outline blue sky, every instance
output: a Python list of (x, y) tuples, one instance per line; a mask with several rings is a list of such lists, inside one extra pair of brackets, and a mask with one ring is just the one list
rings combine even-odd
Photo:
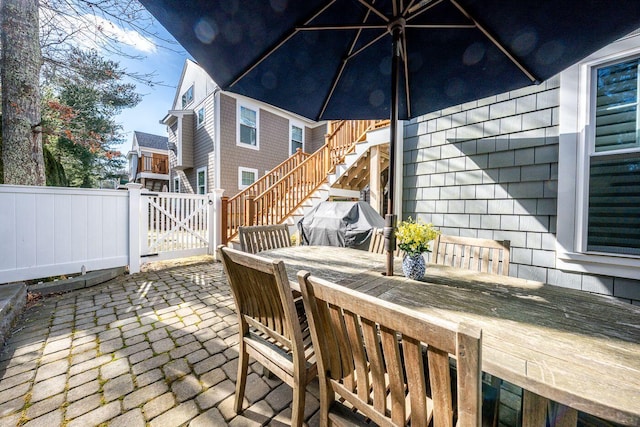
[[(122, 125), (125, 139), (124, 143), (113, 148), (119, 150), (124, 156), (130, 150), (134, 131), (139, 131), (166, 136), (166, 127), (159, 122), (171, 107), (175, 93), (175, 89), (181, 74), (185, 59), (190, 57), (178, 44), (172, 49), (181, 51), (177, 52), (142, 42), (125, 49), (130, 53), (145, 56), (142, 60), (130, 59), (122, 57), (110, 57), (121, 64), (122, 68), (142, 74), (147, 73), (156, 73), (154, 80), (162, 83), (151, 87), (141, 84), (137, 84), (137, 92), (142, 95), (142, 100), (135, 108), (124, 110), (115, 120)], [(174, 39), (157, 23), (158, 30), (164, 37)]]

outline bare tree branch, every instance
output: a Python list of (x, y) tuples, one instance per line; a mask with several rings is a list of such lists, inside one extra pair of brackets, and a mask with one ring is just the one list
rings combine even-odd
[[(182, 48), (171, 38), (160, 33), (152, 15), (136, 0), (40, 0), (40, 36), (43, 59), (43, 76), (52, 76), (57, 72), (72, 71), (73, 65), (66, 62), (72, 49), (78, 47), (99, 51), (103, 56), (124, 58), (136, 60), (144, 60), (148, 54), (160, 50), (172, 52), (183, 52)], [(155, 73), (144, 74), (126, 71), (126, 75), (135, 82), (151, 86), (172, 86), (158, 80)]]

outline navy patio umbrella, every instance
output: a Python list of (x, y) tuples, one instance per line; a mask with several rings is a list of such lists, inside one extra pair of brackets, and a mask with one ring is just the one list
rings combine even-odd
[[(387, 212), (393, 213), (395, 150), (397, 121), (543, 81), (604, 46), (640, 27), (640, 0), (206, 0), (140, 0), (143, 4), (209, 74), (221, 88), (265, 102), (315, 120), (336, 119), (391, 119), (389, 182)], [(388, 249), (395, 247), (393, 232), (395, 218), (388, 215), (385, 230)], [(393, 274), (393, 250), (388, 250), (387, 274)]]

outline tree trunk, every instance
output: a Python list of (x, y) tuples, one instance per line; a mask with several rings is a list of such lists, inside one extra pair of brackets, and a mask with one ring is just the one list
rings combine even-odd
[(41, 57), (39, 38), (38, 0), (1, 0), (2, 44), (2, 131), (4, 182), (8, 184), (35, 185), (45, 185), (45, 172), (42, 143), (39, 80)]

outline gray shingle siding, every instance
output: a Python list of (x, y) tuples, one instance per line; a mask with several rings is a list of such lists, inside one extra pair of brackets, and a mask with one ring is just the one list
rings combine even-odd
[(193, 193), (196, 187), (195, 180), (195, 169), (193, 168), (195, 156), (195, 142), (194, 138), (195, 134), (195, 115), (191, 114), (187, 114), (182, 117), (182, 142), (181, 147), (183, 151), (182, 155), (183, 165), (189, 166), (183, 172), (181, 176), (181, 192)]
[(327, 131), (326, 125), (321, 125), (311, 129), (307, 128), (306, 138), (307, 136), (305, 151), (308, 153), (312, 153), (316, 151), (325, 144), (325, 139)]
[(403, 199), (403, 218), (412, 217), (431, 222), (446, 234), (512, 241), (510, 275), (617, 297), (640, 305), (640, 281), (556, 270), (556, 213), (557, 205), (559, 78), (554, 78), (540, 85), (487, 98), (425, 115), (405, 123)]
[[(194, 130), (194, 137), (193, 141), (194, 157), (193, 169), (190, 170), (190, 181), (194, 189), (197, 189), (196, 177), (198, 168), (207, 166), (207, 175), (211, 175), (214, 172), (213, 169), (209, 170), (209, 153), (214, 151), (214, 112), (213, 107), (214, 101), (214, 96), (208, 96), (203, 103), (196, 107), (193, 126)], [(197, 112), (201, 107), (205, 107), (205, 123), (197, 128)], [(209, 185), (207, 190), (213, 190)]]

